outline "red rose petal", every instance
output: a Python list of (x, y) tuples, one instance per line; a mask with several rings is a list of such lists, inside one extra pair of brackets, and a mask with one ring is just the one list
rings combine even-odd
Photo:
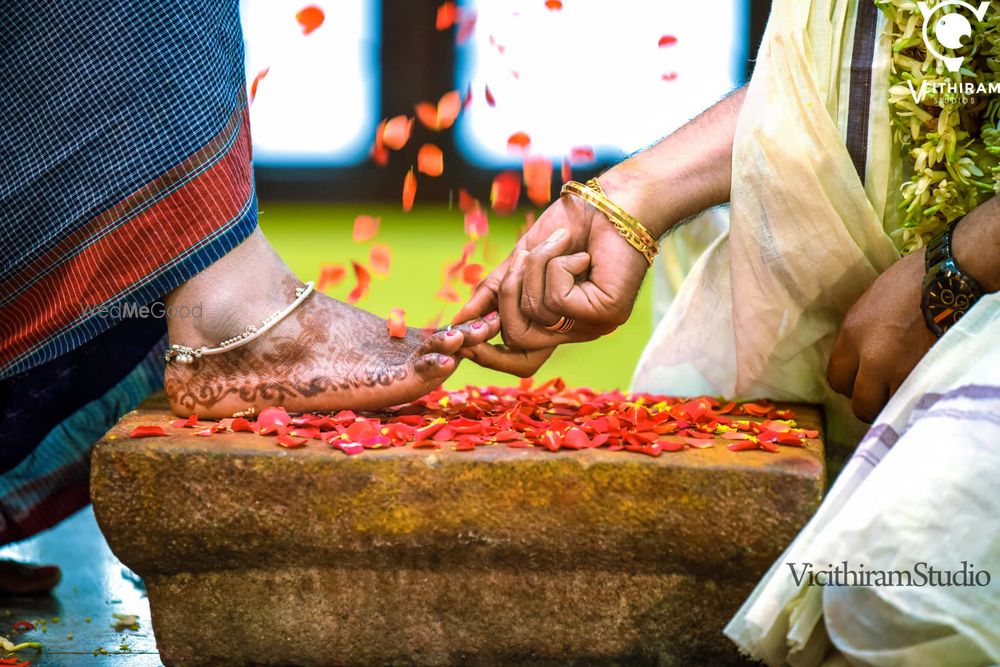
[(402, 197), (402, 207), (404, 212), (408, 212), (412, 210), (417, 189), (417, 179), (411, 166), (404, 179)]
[(406, 337), (407, 329), (405, 319), (405, 312), (403, 309), (395, 308), (390, 311), (387, 321), (388, 330), (390, 337), (401, 339)]
[(344, 266), (339, 264), (323, 264), (320, 268), (320, 274), (316, 282), (315, 289), (320, 292), (324, 291), (329, 287), (334, 286), (340, 283), (346, 274), (346, 270)]
[(435, 26), (437, 31), (443, 31), (452, 27), (455, 23), (458, 17), (458, 10), (454, 2), (449, 1), (441, 4), (437, 9)]
[(464, 226), (466, 234), (472, 239), (476, 240), (487, 235), (489, 231), (488, 215), (482, 208), (477, 205), (465, 213), (464, 218)]
[(485, 85), (485, 99), (489, 107), (495, 107), (496, 102), (494, 97), (488, 85)]
[(418, 171), (432, 177), (436, 177), (442, 174), (444, 169), (443, 154), (440, 148), (433, 144), (428, 143), (421, 146), (418, 152), (417, 161), (417, 167)]
[(546, 8), (552, 11), (558, 11), (563, 8), (563, 4), (561, 0), (546, 0), (545, 3)]
[(399, 150), (405, 146), (411, 135), (413, 124), (413, 119), (402, 114), (386, 120), (382, 135), (382, 142), (385, 147), (394, 150)]
[(523, 165), (523, 176), (528, 198), (537, 205), (542, 206), (548, 203), (551, 199), (551, 181), (553, 168), (550, 160), (542, 156), (532, 156), (525, 158)]
[(323, 24), (325, 17), (323, 10), (319, 7), (315, 5), (310, 5), (303, 8), (296, 13), (295, 18), (302, 27), (302, 31), (304, 35), (309, 35)]
[(382, 276), (388, 275), (391, 264), (391, 249), (387, 244), (377, 243), (371, 246), (369, 257), (372, 271)]
[(300, 437), (295, 437), (289, 434), (282, 435), (278, 435), (276, 439), (277, 444), (285, 448), (295, 448), (300, 447), (306, 444), (308, 438)]
[(257, 93), (258, 85), (267, 75), (269, 71), (269, 66), (268, 66), (258, 72), (251, 83), (250, 90), (250, 102), (253, 102)]
[(355, 303), (367, 295), (370, 286), (371, 276), (368, 270), (362, 265), (357, 262), (352, 260), (352, 264), (356, 279), (356, 285), (348, 295), (347, 300), (348, 303)]
[(509, 153), (518, 153), (523, 154), (528, 152), (531, 142), (530, 136), (523, 132), (516, 132), (507, 139), (507, 149)]
[(360, 243), (370, 240), (377, 235), (380, 227), (380, 218), (369, 215), (359, 215), (354, 219), (353, 236), (353, 240)]
[(462, 281), (469, 286), (475, 286), (483, 279), (484, 267), (480, 264), (468, 264), (463, 268), (462, 277)]
[(521, 180), (520, 175), (512, 171), (503, 171), (494, 178), (491, 188), (490, 198), (491, 208), (498, 213), (502, 215), (510, 214), (516, 209), (520, 194), (521, 186)]
[(664, 35), (659, 38), (658, 45), (660, 48), (675, 45), (678, 41), (676, 37), (672, 35)]
[(561, 174), (561, 178), (564, 184), (572, 179), (572, 171), (569, 159), (565, 157), (562, 162)]
[(141, 425), (133, 428), (133, 430), (129, 433), (131, 438), (151, 437), (168, 435), (162, 426), (155, 425)]

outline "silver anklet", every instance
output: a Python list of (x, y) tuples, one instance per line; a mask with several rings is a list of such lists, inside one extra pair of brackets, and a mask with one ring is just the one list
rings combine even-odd
[(296, 289), (296, 299), (287, 307), (266, 317), (260, 326), (248, 325), (243, 332), (222, 342), (216, 347), (206, 347), (194, 348), (182, 345), (170, 345), (164, 355), (164, 360), (168, 362), (174, 361), (181, 364), (191, 364), (196, 358), (217, 354), (231, 350), (246, 344), (259, 337), (286, 317), (306, 299), (313, 290), (314, 283), (310, 280), (302, 287)]

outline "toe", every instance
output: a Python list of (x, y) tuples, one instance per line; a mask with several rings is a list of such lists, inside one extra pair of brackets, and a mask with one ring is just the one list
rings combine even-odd
[(455, 370), (457, 361), (452, 357), (444, 354), (432, 353), (419, 357), (414, 363), (414, 368), (417, 374), (422, 380), (439, 382), (444, 380)]
[(463, 344), (466, 347), (477, 345), (492, 338), (499, 332), (500, 328), (499, 318), (495, 317), (490, 320), (484, 318), (480, 319), (475, 319), (456, 326), (459, 331), (461, 331), (464, 337)]
[(419, 354), (436, 353), (441, 353), (446, 355), (450, 355), (454, 353), (463, 346), (464, 338), (463, 332), (454, 327), (448, 330), (436, 332), (425, 339), (417, 350)]

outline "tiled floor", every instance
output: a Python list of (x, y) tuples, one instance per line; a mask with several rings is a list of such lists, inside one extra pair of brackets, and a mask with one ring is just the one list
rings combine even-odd
[[(62, 568), (63, 580), (50, 597), (23, 597), (0, 599), (0, 633), (16, 641), (40, 641), (44, 650), (39, 655), (30, 649), (20, 651), (19, 656), (40, 667), (76, 667), (81, 665), (104, 666), (151, 667), (161, 665), (153, 638), (148, 601), (141, 581), (112, 554), (97, 526), (92, 509), (88, 507), (52, 529), (23, 542), (0, 548), (0, 558), (40, 564), (56, 564)], [(139, 616), (139, 631), (115, 631), (112, 626), (115, 612)], [(36, 624), (36, 630), (17, 637), (12, 636), (10, 628), (17, 620), (27, 620)], [(93, 655), (98, 648), (103, 648), (108, 654)]]

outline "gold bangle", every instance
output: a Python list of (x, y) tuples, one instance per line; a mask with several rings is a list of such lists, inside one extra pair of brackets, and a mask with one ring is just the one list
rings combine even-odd
[(646, 227), (607, 197), (596, 178), (592, 178), (585, 185), (575, 181), (569, 181), (562, 186), (561, 194), (571, 194), (583, 200), (605, 215), (612, 224), (630, 245), (642, 254), (650, 266), (654, 263), (654, 259), (659, 249), (658, 243)]

